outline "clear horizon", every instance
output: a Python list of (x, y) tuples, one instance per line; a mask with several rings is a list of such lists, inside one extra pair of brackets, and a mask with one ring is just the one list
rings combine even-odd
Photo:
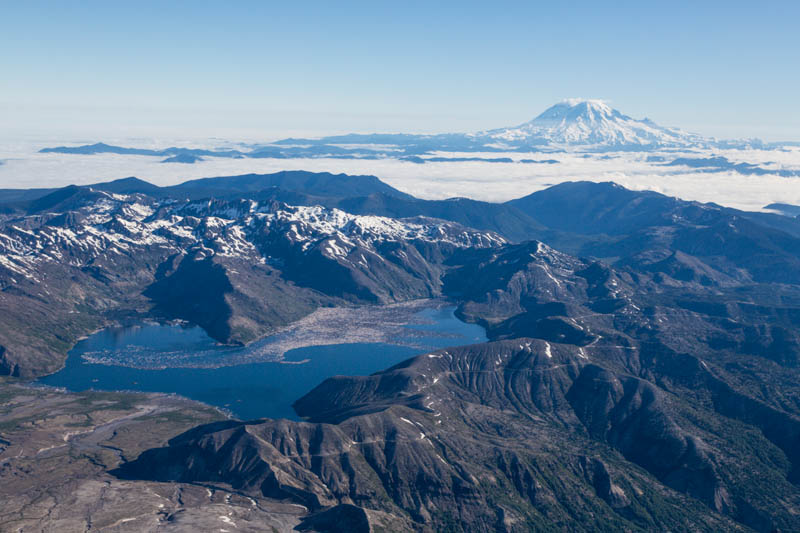
[(800, 51), (795, 38), (800, 3), (776, 2), (758, 6), (742, 2), (705, 2), (699, 5), (646, 5), (623, 3), (601, 8), (587, 2), (556, 6), (509, 2), (491, 5), (452, 3), (405, 3), (401, 6), (352, 2), (344, 6), (313, 2), (302, 7), (248, 2), (227, 3), (85, 2), (78, 5), (36, 1), (4, 5), (5, 26), (0, 43), (9, 52), (0, 57), (0, 124), (6, 136), (44, 136), (72, 141), (138, 137), (155, 138), (220, 137), (233, 140), (267, 140), (294, 135), (316, 136), (350, 132), (462, 132), (516, 125), (535, 117), (550, 105), (569, 97), (599, 98), (633, 118), (650, 118), (659, 124), (719, 138), (757, 137), (767, 141), (800, 141), (800, 110), (795, 97), (800, 80)]

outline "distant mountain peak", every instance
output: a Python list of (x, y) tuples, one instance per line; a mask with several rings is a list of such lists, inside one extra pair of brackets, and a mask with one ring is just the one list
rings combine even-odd
[(610, 116), (620, 113), (608, 105), (604, 100), (596, 99), (568, 98), (548, 108), (534, 119), (531, 122), (543, 120), (564, 119), (581, 117)]
[(702, 137), (675, 129), (660, 126), (649, 119), (637, 120), (613, 108), (605, 101), (597, 99), (569, 98), (551, 106), (532, 120), (514, 127), (479, 132), (476, 136), (485, 137), (516, 146), (522, 145), (535, 146), (596, 148), (603, 149), (633, 148), (644, 149), (663, 147), (686, 147), (709, 142)]
[(566, 123), (582, 123), (594, 128), (602, 126), (603, 121), (614, 121), (620, 119), (626, 119), (633, 120), (614, 109), (602, 100), (594, 99), (585, 99), (571, 98), (558, 103), (548, 108), (534, 119), (523, 125), (527, 125), (543, 127), (551, 127)]

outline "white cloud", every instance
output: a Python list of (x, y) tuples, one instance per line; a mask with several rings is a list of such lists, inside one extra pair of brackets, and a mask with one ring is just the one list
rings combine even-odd
[[(525, 195), (563, 181), (614, 181), (633, 190), (651, 190), (686, 199), (720, 204), (755, 211), (769, 203), (778, 201), (800, 205), (800, 178), (784, 178), (776, 176), (747, 176), (732, 172), (704, 173), (645, 161), (649, 154), (621, 153), (604, 160), (603, 155), (563, 154), (439, 154), (451, 157), (464, 156), (557, 159), (559, 164), (490, 163), (486, 162), (445, 162), (420, 164), (390, 159), (372, 160), (324, 159), (233, 159), (211, 158), (193, 165), (160, 163), (161, 157), (131, 156), (110, 154), (88, 155), (58, 154), (41, 154), (36, 152), (43, 144), (5, 143), (0, 149), (0, 188), (60, 187), (71, 183), (87, 184), (131, 176), (136, 176), (159, 185), (171, 185), (193, 178), (242, 174), (251, 172), (264, 173), (295, 169), (355, 174), (373, 174), (397, 188), (423, 198), (436, 199), (461, 196), (490, 201), (503, 201)], [(773, 168), (800, 169), (800, 148), (786, 151), (732, 150), (713, 153), (727, 157), (732, 161), (758, 163)], [(206, 142), (205, 146), (219, 146), (223, 141)], [(660, 154), (670, 159), (681, 154)], [(693, 158), (712, 155), (692, 153)], [(120, 143), (128, 147), (142, 144)], [(192, 146), (204, 146), (200, 141)]]

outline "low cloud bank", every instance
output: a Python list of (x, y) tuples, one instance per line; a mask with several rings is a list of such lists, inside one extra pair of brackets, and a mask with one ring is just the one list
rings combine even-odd
[[(781, 177), (777, 175), (745, 175), (732, 171), (713, 172), (678, 166), (664, 166), (663, 159), (669, 161), (686, 154), (663, 154), (662, 162), (645, 153), (627, 153), (594, 155), (558, 153), (546, 154), (546, 158), (558, 160), (558, 164), (536, 165), (517, 161), (523, 158), (545, 159), (545, 154), (505, 154), (491, 153), (492, 157), (509, 157), (515, 161), (510, 163), (478, 161), (444, 161), (421, 164), (393, 159), (368, 160), (315, 158), (305, 159), (231, 159), (209, 158), (193, 164), (183, 165), (161, 164), (161, 157), (106, 154), (86, 155), (36, 153), (39, 147), (16, 146), (0, 150), (0, 188), (58, 187), (70, 184), (87, 184), (131, 176), (136, 176), (159, 185), (172, 185), (192, 178), (252, 173), (265, 173), (295, 169), (355, 174), (373, 174), (397, 188), (423, 198), (434, 199), (461, 196), (490, 201), (503, 201), (522, 196), (564, 181), (613, 181), (631, 189), (655, 191), (685, 199), (709, 202), (749, 210), (759, 210), (768, 204), (776, 202), (800, 205), (800, 178)], [(763, 164), (768, 168), (800, 170), (800, 148), (781, 151), (717, 151), (713, 153), (734, 161), (747, 160)], [(705, 157), (711, 155), (694, 152), (689, 157)], [(457, 152), (448, 157), (460, 157)]]

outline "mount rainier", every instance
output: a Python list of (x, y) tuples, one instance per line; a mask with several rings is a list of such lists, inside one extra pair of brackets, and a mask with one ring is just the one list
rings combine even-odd
[(639, 147), (643, 149), (672, 147), (681, 148), (711, 144), (713, 141), (694, 134), (684, 132), (678, 129), (659, 126), (649, 119), (637, 120), (621, 113), (601, 100), (568, 99), (549, 108), (532, 120), (515, 127), (490, 130), (475, 134), (476, 138), (494, 140), (499, 148), (519, 148), (527, 146), (541, 146), (569, 148), (579, 146), (586, 149), (598, 149)]

